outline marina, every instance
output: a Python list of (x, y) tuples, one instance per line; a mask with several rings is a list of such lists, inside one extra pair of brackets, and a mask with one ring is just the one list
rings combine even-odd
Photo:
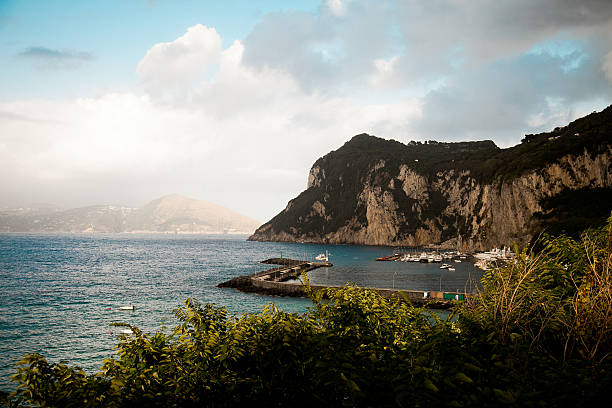
[[(485, 271), (490, 269), (493, 264), (512, 261), (516, 256), (509, 248), (503, 247), (501, 248), (494, 248), (489, 251), (467, 254), (460, 251), (439, 251), (429, 252), (425, 251), (395, 252), (389, 256), (382, 256), (374, 260), (379, 261), (410, 262), (433, 263), (440, 263), (444, 261), (459, 263), (467, 261), (473, 261), (474, 265), (480, 269)], [(448, 269), (450, 272), (456, 270), (450, 264), (444, 263), (439, 269)]]
[(487, 251), (482, 253), (478, 253), (474, 255), (475, 261), (476, 266), (483, 270), (489, 270), (493, 265), (501, 263), (505, 263), (515, 260), (516, 254), (506, 247), (500, 248), (495, 248), (490, 251)]
[[(300, 279), (302, 274), (319, 268), (328, 268), (333, 266), (329, 261), (321, 262), (311, 262), (299, 260), (276, 258), (272, 258), (260, 262), (266, 264), (280, 264), (280, 267), (269, 269), (246, 276), (240, 276), (221, 283), (217, 286), (221, 288), (234, 288), (244, 292), (276, 296), (301, 297), (307, 296), (306, 287)], [(362, 287), (362, 289), (374, 290), (382, 296), (388, 298), (395, 297), (408, 300), (413, 303), (431, 308), (444, 309), (451, 307), (453, 300), (464, 300), (470, 293), (449, 292), (428, 290), (414, 290), (372, 287)], [(312, 292), (336, 290), (341, 288), (345, 285), (308, 284)], [(448, 269), (455, 272), (454, 268)]]

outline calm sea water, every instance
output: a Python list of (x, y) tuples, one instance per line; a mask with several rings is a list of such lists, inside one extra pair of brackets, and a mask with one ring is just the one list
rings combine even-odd
[[(233, 277), (252, 273), (270, 267), (258, 263), (264, 259), (280, 256), (297, 259), (311, 258), (327, 249), (334, 266), (311, 271), (311, 283), (344, 284), (351, 281), (361, 286), (427, 290), (471, 290), (467, 279), (479, 280), (482, 273), (467, 262), (455, 264), (456, 272), (441, 270), (437, 264), (374, 262), (375, 257), (391, 254), (392, 248), (334, 245), (247, 242), (245, 236), (78, 234), (53, 235), (41, 234), (0, 234), (0, 357), (0, 389), (11, 390), (14, 386), (8, 377), (15, 372), (15, 363), (24, 353), (39, 352), (54, 362), (64, 360), (95, 373), (105, 359), (113, 355), (117, 339), (108, 325), (113, 322), (126, 322), (150, 332), (174, 325), (173, 310), (189, 297), (227, 307), (231, 313), (256, 312), (264, 305), (272, 303), (289, 312), (304, 312), (311, 304), (309, 300), (245, 294), (232, 289), (219, 289), (216, 285)], [(132, 312), (120, 312), (117, 307), (134, 303), (136, 309)]]

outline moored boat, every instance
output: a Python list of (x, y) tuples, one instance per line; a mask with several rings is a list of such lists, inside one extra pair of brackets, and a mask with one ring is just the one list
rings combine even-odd
[(329, 258), (329, 254), (327, 250), (326, 249), (325, 254), (322, 253), (316, 256), (315, 258), (316, 260), (321, 261), (328, 262)]

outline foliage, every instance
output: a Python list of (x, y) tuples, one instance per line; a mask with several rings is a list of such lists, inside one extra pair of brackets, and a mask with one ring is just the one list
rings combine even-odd
[(513, 339), (520, 339), (529, 344), (530, 350), (540, 353), (546, 353), (562, 361), (577, 358), (596, 364), (609, 358), (612, 352), (612, 216), (604, 228), (588, 230), (582, 233), (580, 241), (564, 236), (553, 238), (545, 235), (531, 247), (518, 252), (516, 262), (490, 271), (483, 279), (483, 287), (477, 299), (464, 304), (461, 311), (461, 319), (493, 333), (500, 343), (507, 344)]
[(498, 355), (513, 351), (511, 361), (515, 370), (524, 374), (519, 378), (528, 379), (531, 393), (544, 396), (553, 405), (584, 406), (590, 398), (595, 402), (603, 395), (606, 388), (612, 386), (612, 320), (612, 215), (604, 227), (583, 232), (579, 240), (563, 236), (555, 238), (544, 236), (531, 247), (518, 252), (516, 262), (493, 270), (484, 277), (482, 289), (478, 297), (465, 302), (458, 311), (458, 319), (467, 336), (474, 342), (489, 343)]
[(511, 405), (534, 406), (586, 406), (597, 402), (612, 387), (612, 279), (610, 275), (612, 240), (612, 216), (605, 227), (584, 233), (580, 239), (542, 237), (537, 245), (518, 251), (517, 262), (499, 267), (486, 275), (480, 295), (458, 304), (452, 317), (445, 320), (402, 299), (384, 299), (375, 292), (350, 286), (324, 293), (307, 289), (314, 306), (305, 314), (289, 314), (269, 305), (260, 313), (229, 316), (225, 309), (188, 299), (174, 314), (180, 323), (168, 333), (148, 334), (128, 325), (134, 334), (121, 336), (117, 357), (105, 361), (99, 373), (91, 375), (64, 363), (52, 364), (37, 354), (24, 356), (13, 379), (20, 385), (8, 401), (8, 405), (120, 407), (135, 406), (276, 406), (488, 406)]

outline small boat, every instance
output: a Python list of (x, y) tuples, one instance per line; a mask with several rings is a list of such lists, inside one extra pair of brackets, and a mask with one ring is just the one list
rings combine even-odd
[(134, 305), (124, 305), (119, 307), (118, 310), (129, 311), (134, 311), (135, 309)]
[(454, 262), (459, 263), (463, 262), (459, 259), (455, 259)]
[(328, 251), (326, 250), (325, 254), (322, 253), (316, 256), (315, 259), (319, 261), (323, 261), (328, 262), (329, 256)]
[(451, 267), (451, 265), (445, 263), (441, 265), (440, 268), (441, 269), (447, 269)]
[(123, 329), (122, 329), (118, 332), (121, 334), (130, 335), (128, 334), (133, 334), (133, 331), (131, 329), (127, 328)]
[(448, 271), (454, 272), (456, 269), (452, 267), (450, 267), (449, 266)]

